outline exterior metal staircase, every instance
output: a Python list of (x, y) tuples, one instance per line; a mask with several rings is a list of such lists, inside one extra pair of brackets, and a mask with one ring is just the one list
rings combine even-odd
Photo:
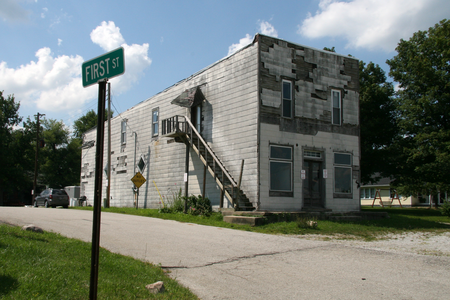
[(175, 137), (175, 141), (189, 144), (198, 156), (209, 172), (213, 177), (221, 190), (220, 203), (220, 208), (223, 208), (223, 202), (224, 196), (231, 202), (235, 211), (252, 211), (255, 209), (250, 201), (243, 191), (241, 190), (239, 185), (233, 178), (211, 148), (205, 141), (198, 132), (195, 127), (187, 117), (178, 115), (167, 119), (162, 120), (162, 137)]

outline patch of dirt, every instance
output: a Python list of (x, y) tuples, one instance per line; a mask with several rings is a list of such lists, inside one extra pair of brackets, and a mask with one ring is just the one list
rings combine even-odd
[(300, 237), (304, 238), (318, 240), (332, 241), (339, 244), (348, 245), (361, 248), (397, 253), (409, 253), (422, 255), (445, 256), (450, 256), (450, 232), (410, 232), (412, 233), (394, 234), (387, 234), (382, 236), (378, 236), (376, 240), (372, 241), (367, 241), (343, 235), (324, 236), (322, 235), (306, 235)]

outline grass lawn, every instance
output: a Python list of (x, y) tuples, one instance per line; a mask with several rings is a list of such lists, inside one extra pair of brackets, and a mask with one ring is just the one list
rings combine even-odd
[[(37, 233), (22, 230), (18, 227), (0, 224), (0, 299), (89, 299), (90, 272), (91, 262), (91, 244), (74, 239), (69, 239), (51, 232)], [(112, 253), (104, 249), (100, 249), (99, 261), (98, 290), (98, 299), (198, 299), (195, 295), (165, 274), (161, 268), (132, 258)], [(158, 281), (163, 281), (165, 286), (165, 292), (155, 295), (149, 293), (145, 286)]]
[[(247, 225), (242, 225), (230, 224), (223, 221), (221, 213), (213, 213), (210, 217), (200, 216), (193, 216), (188, 214), (178, 213), (161, 213), (156, 209), (142, 209), (109, 207), (101, 211), (137, 215), (148, 217), (176, 220), (182, 222), (186, 222), (212, 226), (236, 229), (271, 234), (289, 234), (293, 235), (312, 234), (333, 235), (345, 238), (361, 238), (367, 240), (377, 239), (387, 233), (399, 233), (415, 231), (431, 232), (438, 233), (445, 232), (450, 230), (450, 218), (441, 214), (440, 210), (425, 208), (363, 208), (363, 211), (388, 212), (389, 218), (373, 220), (345, 221), (339, 221), (317, 220), (318, 225), (317, 228), (303, 228), (300, 221), (271, 223), (254, 227)], [(78, 207), (77, 209), (92, 209), (92, 207)]]

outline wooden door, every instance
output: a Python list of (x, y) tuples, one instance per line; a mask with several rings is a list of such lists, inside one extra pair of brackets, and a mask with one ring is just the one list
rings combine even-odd
[(304, 207), (323, 207), (322, 196), (322, 175), (321, 177), (322, 169), (322, 162), (318, 161), (306, 160), (304, 162), (305, 178), (303, 181), (303, 193)]

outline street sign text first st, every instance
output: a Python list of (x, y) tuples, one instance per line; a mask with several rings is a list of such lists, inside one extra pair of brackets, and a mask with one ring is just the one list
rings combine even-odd
[(90, 60), (83, 63), (82, 66), (82, 77), (83, 87), (87, 87), (91, 85), (95, 84), (104, 79), (109, 79), (121, 75), (125, 72), (124, 49), (121, 47), (112, 51)]

